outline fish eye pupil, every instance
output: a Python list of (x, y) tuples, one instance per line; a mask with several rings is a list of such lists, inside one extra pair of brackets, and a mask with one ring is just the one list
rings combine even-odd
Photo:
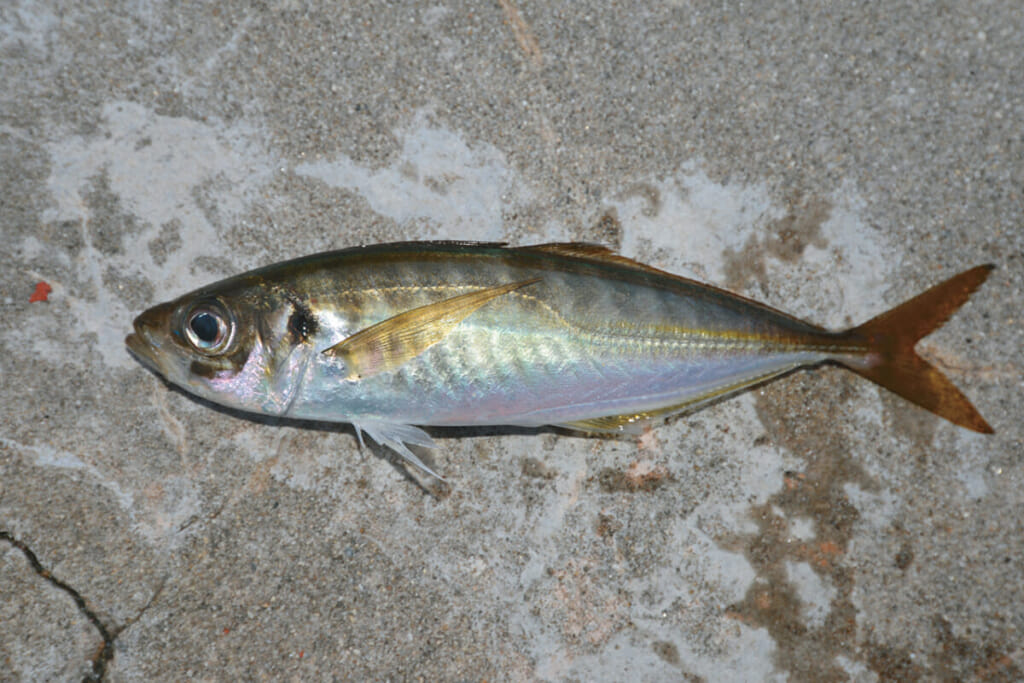
[(221, 354), (230, 346), (233, 335), (234, 323), (228, 312), (215, 302), (207, 304), (203, 304), (192, 309), (188, 312), (181, 330), (185, 338), (194, 350), (208, 356)]
[(198, 340), (204, 344), (211, 345), (217, 342), (220, 334), (220, 326), (219, 322), (215, 316), (208, 312), (199, 312), (191, 318), (189, 325)]

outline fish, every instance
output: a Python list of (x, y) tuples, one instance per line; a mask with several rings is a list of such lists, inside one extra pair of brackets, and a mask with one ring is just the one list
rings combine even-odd
[(834, 332), (721, 288), (677, 276), (589, 243), (553, 243), (516, 247), (500, 243), (433, 241), (368, 245), (312, 255), (256, 269), (201, 288), (146, 310), (136, 318), (125, 345), (135, 357), (170, 383), (206, 400), (234, 409), (276, 417), (351, 423), (362, 446), (364, 434), (402, 456), (406, 463), (442, 480), (410, 447), (437, 447), (423, 426), (512, 426), (534, 428), (550, 425), (597, 434), (635, 433), (658, 421), (692, 411), (799, 369), (824, 364), (840, 365), (956, 425), (982, 434), (994, 431), (958, 387), (914, 350), (918, 341), (945, 323), (986, 279), (995, 266), (983, 265), (964, 271), (860, 325)]

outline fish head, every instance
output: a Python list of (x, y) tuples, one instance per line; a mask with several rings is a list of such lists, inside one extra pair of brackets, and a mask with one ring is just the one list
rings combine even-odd
[(224, 286), (219, 284), (196, 291), (144, 311), (133, 322), (134, 332), (126, 337), (126, 344), (131, 353), (145, 365), (168, 381), (198, 396), (222, 405), (249, 411), (279, 414), (282, 401), (288, 401), (279, 370), (287, 370), (288, 363), (281, 360), (291, 357), (295, 344), (289, 342), (288, 325), (289, 305), (274, 300), (278, 295), (260, 286), (234, 283)]

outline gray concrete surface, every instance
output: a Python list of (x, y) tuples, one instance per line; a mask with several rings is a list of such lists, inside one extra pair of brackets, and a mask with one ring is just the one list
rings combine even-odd
[[(0, 643), (2, 679), (225, 680), (1017, 680), (1024, 676), (1024, 439), (1020, 351), (1024, 346), (1024, 16), (1019, 3), (524, 3), (115, 2), (75, 4), (13, 0), (0, 5)], [(991, 437), (960, 430), (836, 368), (804, 372), (656, 429), (641, 440), (608, 441), (552, 432), (439, 432), (434, 462), (453, 484), (448, 498), (426, 496), (379, 448), (360, 451), (352, 432), (256, 422), (212, 409), (164, 385), (130, 358), (122, 344), (133, 316), (149, 305), (230, 273), (302, 254), (361, 243), (420, 238), (599, 241), (656, 266), (718, 283), (827, 325), (859, 322), (965, 267), (992, 261), (1000, 267), (974, 300), (922, 347), (965, 391), (997, 430)], [(47, 301), (28, 302), (40, 280), (54, 288)]]

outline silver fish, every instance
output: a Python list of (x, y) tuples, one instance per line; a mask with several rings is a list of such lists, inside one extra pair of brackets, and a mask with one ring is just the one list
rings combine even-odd
[(501, 244), (456, 242), (411, 242), (360, 247), (314, 255), (262, 268), (218, 282), (147, 310), (136, 319), (126, 345), (143, 362), (171, 382), (199, 396), (230, 407), (275, 416), (353, 423), (361, 441), (363, 432), (436, 477), (407, 446), (434, 447), (431, 437), (417, 426), (558, 425), (591, 432), (618, 432), (697, 408), (804, 366), (837, 363), (962, 427), (987, 434), (993, 430), (954, 384), (913, 351), (917, 341), (943, 324), (986, 279), (993, 266), (985, 265), (963, 272), (862, 325), (844, 331), (832, 332), (735, 294), (647, 266), (593, 245), (573, 243), (512, 248)]

